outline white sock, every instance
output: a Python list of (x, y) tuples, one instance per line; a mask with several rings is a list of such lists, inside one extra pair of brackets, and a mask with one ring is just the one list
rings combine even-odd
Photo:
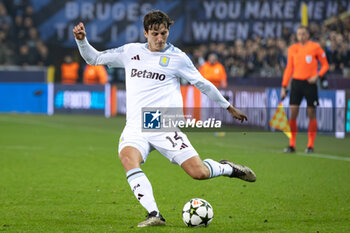
[(205, 165), (208, 167), (210, 174), (209, 178), (211, 178), (219, 176), (230, 176), (233, 170), (231, 166), (227, 164), (222, 164), (215, 161), (211, 159), (207, 159), (203, 160), (204, 165)]
[(135, 168), (130, 170), (126, 173), (127, 179), (132, 191), (133, 191), (135, 196), (139, 201), (142, 206), (150, 213), (153, 211), (157, 211), (158, 214), (159, 212), (153, 194), (153, 192), (151, 184), (148, 179), (140, 168)]

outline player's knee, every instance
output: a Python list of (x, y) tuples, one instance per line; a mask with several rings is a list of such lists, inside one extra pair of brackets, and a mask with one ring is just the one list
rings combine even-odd
[(119, 158), (123, 166), (126, 170), (131, 169), (137, 167), (141, 164), (142, 160), (142, 158), (140, 154), (136, 152), (132, 149), (123, 149), (119, 154)]
[(120, 152), (119, 154), (119, 158), (124, 167), (133, 162), (132, 161), (132, 160), (130, 156), (126, 153), (124, 153)]
[(120, 161), (122, 162), (123, 165), (123, 161), (127, 160), (127, 157), (124, 153), (120, 152), (118, 156)]

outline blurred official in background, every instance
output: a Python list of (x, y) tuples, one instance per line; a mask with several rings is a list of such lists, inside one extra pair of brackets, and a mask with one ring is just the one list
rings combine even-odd
[(73, 61), (73, 59), (71, 55), (67, 55), (64, 57), (64, 61), (61, 66), (61, 79), (63, 84), (76, 84), (78, 80), (79, 76), (79, 67), (80, 67), (78, 63)]
[(87, 64), (83, 74), (83, 83), (89, 85), (106, 84), (108, 81), (108, 74), (106, 68), (102, 65), (91, 65)]
[(210, 53), (208, 56), (208, 60), (201, 66), (200, 66), (199, 70), (203, 77), (212, 83), (218, 88), (226, 88), (227, 86), (227, 75), (224, 67), (218, 60), (218, 55), (214, 53)]
[[(297, 37), (298, 43), (291, 45), (288, 50), (288, 59), (286, 68), (283, 77), (281, 93), (281, 98), (284, 99), (287, 94), (287, 87), (292, 76), (290, 99), (290, 105), (291, 113), (289, 122), (292, 136), (291, 136), (288, 147), (283, 151), (288, 153), (295, 152), (296, 143), (297, 127), (296, 121), (299, 111), (299, 106), (304, 96), (307, 102), (307, 112), (309, 120), (308, 135), (308, 142), (306, 150), (307, 153), (312, 153), (314, 150), (314, 142), (316, 135), (317, 129), (316, 110), (316, 106), (318, 106), (318, 99), (317, 80), (321, 79), (322, 84), (326, 82), (324, 76), (329, 67), (325, 53), (319, 44), (311, 41), (309, 41), (309, 33), (307, 28), (301, 25), (297, 30)], [(318, 60), (321, 64), (321, 68), (318, 72)]]

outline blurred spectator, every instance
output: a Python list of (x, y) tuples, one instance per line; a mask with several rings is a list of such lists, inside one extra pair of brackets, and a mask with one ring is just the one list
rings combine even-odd
[(192, 59), (194, 63), (194, 65), (198, 68), (205, 63), (205, 61), (204, 57), (205, 51), (201, 50), (203, 49), (197, 48), (195, 50), (194, 48)]
[(12, 15), (16, 15), (17, 14), (20, 12), (24, 12), (26, 7), (27, 6), (29, 5), (31, 0), (12, 0), (12, 5), (11, 3), (8, 7), (12, 8), (10, 10)]
[(338, 32), (339, 33), (343, 33), (343, 28), (344, 30), (343, 24), (340, 19), (339, 16), (335, 15), (333, 16), (329, 19), (324, 22), (327, 27), (332, 31)]
[(53, 63), (50, 58), (52, 58), (49, 55), (49, 51), (47, 47), (41, 40), (37, 40), (36, 43), (36, 48), (38, 52), (39, 56), (39, 59), (37, 64), (40, 66), (48, 66), (52, 64)]
[(12, 18), (8, 14), (6, 6), (1, 2), (0, 3), (0, 25), (2, 25), (4, 23), (9, 24), (7, 25), (12, 26), (12, 21), (13, 23)]
[(30, 0), (14, 0), (12, 1), (0, 1), (0, 39), (1, 43), (0, 48), (0, 64), (5, 64), (9, 65), (14, 64), (22, 66), (31, 65), (47, 66), (51, 64), (48, 47), (41, 41), (39, 33), (33, 20), (34, 13), (34, 9), (31, 5)]
[(321, 29), (319, 25), (315, 23), (311, 23), (309, 27), (310, 37), (313, 38), (313, 39), (318, 41), (320, 39), (321, 35), (320, 33)]
[(24, 17), (23, 24), (24, 27), (27, 33), (27, 36), (30, 36), (28, 35), (29, 33), (29, 29), (33, 27), (34, 27), (34, 23), (32, 18), (27, 16), (28, 17)]
[(35, 50), (35, 49), (30, 48), (28, 45), (24, 44), (19, 49), (19, 56), (16, 63), (19, 65), (24, 66), (32, 65), (36, 65), (38, 58), (38, 54)]
[(330, 44), (331, 45), (327, 47), (326, 54), (329, 64), (329, 71), (332, 72), (339, 72), (339, 66), (338, 68), (339, 60), (337, 54), (338, 54), (337, 45), (335, 41), (331, 41)]
[(76, 84), (79, 76), (78, 70), (79, 72), (79, 64), (76, 62), (74, 62), (72, 56), (68, 55), (67, 54), (64, 58), (64, 61), (61, 66), (61, 79), (63, 84)]
[(93, 85), (99, 84), (103, 84), (107, 83), (108, 79), (108, 74), (105, 67), (102, 65), (95, 65), (97, 66), (90, 65), (86, 65), (86, 67), (83, 74), (83, 80), (84, 84)]
[(234, 76), (238, 76), (243, 77), (246, 75), (246, 65), (245, 65), (247, 60), (246, 58), (247, 56), (246, 51), (244, 47), (244, 42), (241, 40), (236, 40), (234, 43), (234, 50), (234, 54), (232, 54), (233, 62), (231, 67), (230, 68), (230, 75)]
[(15, 35), (14, 42), (15, 40), (17, 44), (15, 45), (19, 46), (21, 44), (25, 43), (26, 37), (26, 29), (24, 27), (23, 20), (23, 16), (19, 14), (15, 18), (15, 27), (16, 25), (15, 31), (16, 37)]
[(34, 10), (32, 6), (30, 5), (26, 5), (25, 7), (24, 14), (25, 16), (30, 17), (32, 18), (34, 13)]
[(258, 71), (258, 75), (261, 76), (263, 75), (263, 72), (260, 72), (264, 70), (264, 68), (268, 66), (267, 63), (266, 57), (267, 53), (265, 49), (260, 49), (257, 53), (256, 60), (254, 62), (256, 71)]
[(0, 64), (3, 65), (11, 65), (15, 63), (16, 62), (14, 59), (14, 52), (12, 51), (14, 46), (13, 45), (10, 41), (6, 32), (0, 30)]
[(290, 29), (286, 27), (283, 27), (282, 32), (282, 36), (281, 36), (284, 41), (288, 41), (291, 35)]
[(199, 69), (200, 73), (208, 80), (213, 83), (216, 87), (220, 87), (223, 88), (227, 87), (227, 77), (226, 72), (224, 67), (218, 60), (218, 56), (214, 53), (210, 53), (208, 56), (208, 61), (203, 64)]
[(38, 37), (38, 32), (36, 28), (32, 27), (30, 29), (29, 27), (28, 34), (28, 38), (27, 38), (25, 43), (32, 49), (35, 49), (36, 48), (36, 44), (39, 38)]
[(342, 72), (343, 76), (345, 77), (349, 77), (350, 75), (350, 56), (349, 43), (345, 42), (343, 42), (340, 47), (339, 49), (338, 58), (340, 62), (340, 63), (339, 67)]
[(8, 64), (9, 51), (8, 48), (4, 42), (5, 37), (5, 33), (4, 32), (0, 32), (0, 65), (4, 65)]

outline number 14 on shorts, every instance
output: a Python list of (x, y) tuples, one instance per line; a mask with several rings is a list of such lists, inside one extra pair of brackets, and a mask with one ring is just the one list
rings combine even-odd
[(167, 141), (168, 139), (172, 145), (173, 149), (174, 148), (179, 144), (177, 143), (181, 143), (180, 151), (181, 150), (189, 146), (185, 144), (183, 138), (181, 136), (180, 137), (176, 131), (175, 134), (173, 137), (167, 136), (166, 137)]

